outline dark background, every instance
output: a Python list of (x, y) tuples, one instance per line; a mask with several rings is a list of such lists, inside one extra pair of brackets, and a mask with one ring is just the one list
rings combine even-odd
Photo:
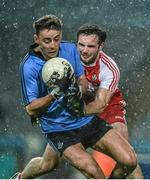
[[(112, 57), (117, 63), (121, 72), (121, 80), (119, 85), (123, 92), (127, 105), (127, 119), (131, 142), (139, 155), (139, 162), (149, 164), (150, 162), (150, 145), (149, 141), (150, 137), (150, 92), (149, 94), (150, 86), (150, 69), (150, 0), (77, 0), (1, 0), (0, 3), (0, 125), (0, 164), (6, 164), (6, 168), (0, 169), (0, 178), (7, 178), (18, 169), (22, 169), (31, 157), (42, 154), (45, 142), (45, 140), (38, 127), (32, 127), (29, 119), (25, 112), (21, 103), (21, 99), (19, 79), (19, 64), (21, 60), (27, 52), (29, 46), (33, 41), (33, 33), (32, 25), (33, 21), (46, 14), (54, 14), (63, 20), (64, 27), (64, 31), (63, 39), (67, 40), (76, 41), (76, 31), (82, 24), (91, 22), (96, 23), (106, 30), (107, 34), (107, 38), (105, 52)], [(60, 177), (63, 173), (60, 168), (59, 172), (53, 173), (55, 178)], [(147, 179), (150, 175), (146, 174)], [(61, 168), (66, 168), (66, 166)]]

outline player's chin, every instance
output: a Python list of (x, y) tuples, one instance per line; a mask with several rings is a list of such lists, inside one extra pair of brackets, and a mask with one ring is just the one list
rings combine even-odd
[(88, 65), (89, 61), (88, 59), (82, 58), (82, 61), (83, 63)]
[(87, 62), (92, 58), (86, 55), (81, 55), (81, 59), (85, 62)]
[(87, 58), (86, 58), (83, 56), (81, 56), (81, 58), (83, 62), (87, 62)]
[(57, 53), (49, 53), (48, 55), (49, 59), (56, 57), (57, 57)]

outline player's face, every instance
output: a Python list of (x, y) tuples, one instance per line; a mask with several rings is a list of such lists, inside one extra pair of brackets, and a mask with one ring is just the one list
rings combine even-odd
[(61, 41), (62, 34), (61, 31), (45, 29), (40, 31), (39, 35), (35, 35), (35, 42), (40, 45), (39, 46), (41, 51), (41, 52), (45, 58), (46, 59), (48, 60), (49, 59), (57, 56), (59, 50), (59, 46)]
[(99, 50), (100, 48), (98, 43), (98, 39), (97, 35), (90, 35), (80, 34), (78, 39), (77, 46), (80, 53), (81, 59), (84, 63), (88, 65), (94, 63), (96, 59), (97, 59), (99, 54)]

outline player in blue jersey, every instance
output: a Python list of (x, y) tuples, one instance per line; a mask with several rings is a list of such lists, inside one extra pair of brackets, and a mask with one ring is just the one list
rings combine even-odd
[[(89, 153), (86, 152), (86, 148), (93, 147), (99, 150), (101, 149), (115, 159), (119, 164), (121, 168), (118, 170), (123, 171), (123, 177), (126, 177), (136, 166), (136, 158), (133, 150), (128, 143), (121, 138), (105, 121), (101, 120), (101, 121), (95, 116), (89, 114), (78, 116), (78, 114), (74, 115), (73, 112), (68, 109), (68, 103), (71, 94), (75, 96), (72, 98), (78, 99), (78, 92), (73, 93), (68, 89), (68, 94), (64, 95), (62, 90), (59, 86), (54, 88), (50, 91), (47, 91), (47, 88), (41, 78), (41, 70), (46, 61), (54, 57), (61, 57), (66, 59), (73, 67), (75, 75), (78, 79), (78, 83), (82, 86), (83, 92), (86, 90), (86, 79), (84, 75), (83, 67), (80, 63), (79, 55), (75, 45), (72, 43), (61, 41), (62, 35), (62, 24), (59, 18), (53, 15), (48, 15), (41, 18), (34, 23), (35, 33), (34, 38), (35, 44), (30, 47), (30, 50), (22, 62), (20, 68), (21, 83), (23, 100), (26, 110), (32, 121), (34, 123), (38, 117), (40, 126), (48, 141), (48, 144), (42, 157), (33, 158), (21, 173), (18, 174), (17, 178), (27, 179), (36, 177), (48, 172), (55, 168), (62, 156), (83, 173), (87, 178), (104, 179), (104, 174), (96, 162)], [(92, 107), (87, 105), (85, 108), (85, 112), (89, 112)], [(69, 99), (66, 104), (65, 95)], [(78, 85), (74, 89), (78, 91)]]

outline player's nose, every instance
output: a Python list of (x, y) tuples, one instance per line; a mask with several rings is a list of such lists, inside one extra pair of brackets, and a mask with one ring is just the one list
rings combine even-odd
[(85, 53), (88, 52), (88, 47), (84, 47), (82, 51), (83, 52)]

